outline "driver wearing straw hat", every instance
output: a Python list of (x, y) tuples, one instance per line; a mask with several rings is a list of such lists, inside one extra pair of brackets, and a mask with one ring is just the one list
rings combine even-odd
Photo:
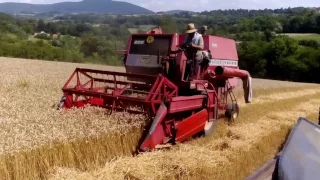
[[(191, 23), (187, 25), (187, 32), (186, 30), (187, 35), (185, 39), (183, 44), (179, 47), (186, 48), (186, 51), (185, 51), (187, 59), (188, 59), (187, 64), (188, 69), (191, 74), (189, 77), (190, 78), (197, 75), (199, 64), (203, 58), (202, 51), (204, 48), (204, 43), (203, 38), (201, 34), (197, 32), (197, 29), (196, 29), (194, 24), (192, 23)], [(176, 50), (178, 51), (173, 51), (173, 53), (177, 53), (181, 51), (182, 50)], [(194, 66), (192, 69), (192, 60), (194, 62)]]

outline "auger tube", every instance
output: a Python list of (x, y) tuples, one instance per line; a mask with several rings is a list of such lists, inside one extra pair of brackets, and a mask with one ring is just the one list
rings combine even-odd
[(215, 68), (215, 74), (219, 76), (222, 76), (227, 78), (231, 78), (236, 77), (241, 78), (243, 82), (243, 86), (245, 102), (247, 103), (251, 103), (252, 101), (252, 78), (249, 72), (244, 70), (237, 69), (225, 67), (219, 66)]
[(244, 70), (237, 69), (224, 67), (220, 66), (219, 66), (215, 68), (215, 74), (221, 76), (232, 78), (235, 77), (242, 78), (246, 78), (250, 76), (249, 72)]

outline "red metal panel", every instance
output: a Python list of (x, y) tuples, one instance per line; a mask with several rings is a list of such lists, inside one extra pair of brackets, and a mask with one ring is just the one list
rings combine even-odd
[(205, 49), (210, 49), (212, 56), (213, 59), (230, 60), (238, 60), (238, 56), (236, 44), (234, 40), (226, 38), (214, 36), (204, 36), (205, 44)]
[(76, 107), (85, 107), (83, 106), (87, 103), (86, 102), (85, 100), (79, 100), (81, 101), (76, 101), (75, 104)]
[(90, 104), (97, 105), (97, 106), (101, 106), (105, 105), (104, 99), (103, 98), (99, 98), (93, 97), (90, 99)]
[(155, 148), (156, 145), (161, 144), (162, 144), (165, 137), (164, 127), (162, 125), (163, 120), (164, 122), (165, 117), (167, 114), (167, 107), (163, 104), (161, 104), (161, 105), (159, 108), (150, 128), (147, 136), (143, 142), (140, 147), (141, 150), (146, 151)]
[[(227, 64), (224, 66), (229, 67), (234, 69), (238, 69), (240, 67), (233, 65), (239, 60), (238, 57), (237, 49), (235, 41), (231, 39), (220, 37), (215, 36), (203, 35), (204, 45), (204, 50), (210, 50), (211, 52), (212, 57), (211, 61), (215, 61), (209, 66), (208, 70), (213, 71), (214, 71), (215, 67), (219, 65), (220, 64)], [(182, 73), (184, 68), (183, 63), (186, 58), (183, 54), (184, 53), (180, 53), (178, 56), (177, 64), (180, 65), (180, 73)], [(179, 35), (179, 45), (183, 44), (183, 42), (186, 36), (184, 33), (183, 35)]]
[(67, 93), (66, 98), (64, 105), (65, 108), (71, 108), (73, 105), (73, 98), (72, 94), (68, 94)]
[(213, 90), (207, 90), (208, 96), (208, 105), (209, 107), (213, 107), (215, 104), (216, 96), (216, 92)]
[(185, 141), (186, 140), (190, 137), (196, 134), (204, 129), (206, 122), (208, 119), (208, 113), (206, 109), (203, 110), (187, 118), (176, 125), (177, 130), (176, 141), (181, 142)]
[[(212, 58), (214, 59), (229, 60), (238, 60), (238, 56), (236, 44), (234, 40), (226, 38), (215, 36), (203, 35), (204, 45), (204, 49), (206, 50), (210, 50), (212, 54)], [(179, 35), (179, 44), (182, 44), (186, 36), (185, 34), (181, 34), (183, 35)]]
[(181, 45), (182, 45), (186, 36), (186, 34), (179, 34), (179, 42), (178, 40), (180, 46)]
[(185, 96), (173, 97), (171, 101), (170, 102), (169, 113), (174, 113), (183, 111), (194, 110), (198, 109), (202, 107), (203, 107), (203, 99), (206, 97), (203, 95), (195, 95), (193, 96)]

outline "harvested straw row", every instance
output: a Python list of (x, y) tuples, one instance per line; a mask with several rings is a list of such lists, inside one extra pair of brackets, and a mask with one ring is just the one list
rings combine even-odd
[[(254, 93), (253, 104), (257, 105), (258, 104), (262, 104), (276, 102), (276, 101), (288, 99), (297, 97), (305, 95), (313, 95), (320, 92), (320, 85), (312, 87), (304, 88), (299, 87), (292, 89), (284, 89), (280, 91), (278, 91), (274, 89), (269, 89), (268, 91), (261, 89), (257, 89), (252, 93)], [(241, 109), (247, 106), (251, 106), (251, 104), (246, 104), (243, 97), (243, 92), (237, 94), (237, 101)]]
[[(168, 151), (158, 151), (140, 155), (134, 158), (129, 157), (116, 159), (116, 161), (108, 162), (104, 168), (84, 173), (78, 173), (65, 169), (58, 169), (57, 173), (51, 179), (61, 179), (70, 177), (69, 174), (78, 179), (127, 179), (131, 178), (142, 179), (235, 179), (241, 179), (256, 167), (252, 160), (262, 158), (264, 163), (264, 156), (270, 157), (276, 153), (283, 142), (290, 127), (302, 112), (308, 114), (312, 113), (313, 109), (304, 109), (301, 107), (311, 107), (320, 102), (320, 92), (315, 95), (307, 95), (292, 99), (279, 101), (277, 106), (270, 107), (268, 113), (261, 116), (255, 124), (257, 116), (252, 115), (251, 120), (248, 119), (246, 123), (229, 127), (227, 126), (217, 126), (226, 130), (219, 130), (219, 133), (207, 138), (194, 141), (190, 143), (181, 144)], [(293, 115), (288, 118), (270, 119), (270, 115), (278, 112), (285, 112)], [(303, 99), (311, 99), (317, 97), (316, 101), (312, 100), (301, 103)], [(263, 105), (261, 108), (256, 108), (256, 111), (264, 111)], [(251, 136), (247, 128), (252, 126), (250, 132), (254, 133)], [(260, 149), (265, 147), (268, 151)], [(260, 140), (266, 140), (263, 144)], [(234, 160), (239, 164), (233, 164)], [(268, 123), (263, 123), (267, 121), (271, 121)], [(213, 138), (217, 136), (221, 138)], [(233, 169), (232, 173), (229, 169)], [(252, 152), (257, 153), (252, 155)], [(250, 156), (255, 157), (250, 159)]]
[[(253, 172), (256, 169), (261, 166), (267, 161), (275, 156), (282, 149), (288, 134), (289, 134), (292, 127), (297, 120), (299, 116), (305, 116), (311, 119), (315, 117), (314, 115), (320, 102), (320, 95), (318, 94), (316, 98), (318, 98), (303, 102), (291, 109), (269, 113), (258, 121), (257, 123), (261, 124), (260, 129), (247, 127), (247, 131), (242, 131), (236, 127), (228, 129), (232, 132), (234, 132), (241, 137), (240, 141), (246, 140), (246, 143), (240, 146), (237, 144), (240, 148), (235, 148), (227, 155), (226, 155), (229, 160), (227, 166), (219, 166), (214, 168), (219, 172), (211, 176), (215, 179), (243, 179)], [(234, 147), (231, 141), (230, 148)], [(230, 168), (234, 170), (230, 172)], [(247, 134), (246, 132), (253, 132)], [(251, 130), (255, 129), (255, 131)]]
[(105, 162), (114, 158), (122, 156), (131, 156), (134, 152), (137, 146), (137, 144), (142, 133), (142, 129), (137, 128), (133, 128), (123, 132), (115, 132), (93, 138), (77, 139), (72, 141), (62, 142), (55, 142), (30, 150), (22, 151), (12, 154), (6, 154), (0, 155), (0, 160), (1, 164), (0, 169), (0, 173), (1, 179), (46, 179), (48, 174), (50, 174), (50, 169), (56, 166), (63, 167), (76, 168), (83, 171), (92, 169), (103, 166)]
[[(83, 139), (77, 138), (73, 141), (60, 142), (45, 144), (39, 148), (34, 147), (32, 151), (23, 151), (10, 156), (8, 155), (3, 155), (2, 158), (5, 165), (3, 166), (2, 171), (3, 177), (12, 177), (12, 179), (21, 179), (18, 177), (29, 177), (33, 179), (42, 177), (46, 177), (47, 171), (54, 166), (71, 167), (77, 168), (81, 170), (87, 170), (102, 164), (106, 161), (114, 157), (125, 156), (130, 156), (138, 141), (141, 134), (141, 128), (140, 130), (136, 124), (136, 129), (132, 129), (128, 127), (133, 124), (126, 114), (118, 114), (110, 116), (105, 116), (103, 109), (95, 108), (89, 108), (83, 109), (84, 110), (76, 109), (65, 112), (62, 117), (64, 122), (73, 123), (69, 125), (75, 126), (76, 122), (80, 124), (87, 120), (87, 123), (92, 123), (93, 120), (101, 116), (108, 119), (105, 123), (119, 131), (125, 127), (129, 128), (126, 132), (122, 132), (123, 136), (118, 134), (112, 135), (111, 131), (105, 132), (107, 134), (101, 134), (94, 137), (96, 138), (87, 138)], [(79, 118), (79, 114), (85, 117), (90, 114), (93, 114), (98, 117), (88, 119), (83, 119)], [(65, 120), (73, 116), (77, 116), (79, 121), (75, 122), (71, 121), (73, 119)], [(121, 118), (123, 120), (118, 122), (116, 120)], [(124, 127), (118, 126), (121, 122)], [(22, 167), (29, 167), (28, 169), (20, 168)], [(124, 125), (123, 123), (129, 123), (129, 125)], [(116, 123), (112, 125), (110, 122)], [(191, 151), (190, 155), (195, 151)]]

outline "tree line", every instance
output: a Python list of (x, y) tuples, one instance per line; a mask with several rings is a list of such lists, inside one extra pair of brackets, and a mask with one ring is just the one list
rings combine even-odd
[[(183, 12), (179, 14), (171, 15), (125, 16), (119, 16), (87, 14), (58, 16), (52, 21), (21, 18), (16, 18), (0, 13), (0, 56), (7, 56), (53, 60), (59, 61), (82, 62), (100, 63), (116, 65), (122, 65), (121, 56), (116, 54), (115, 49), (124, 49), (130, 34), (128, 28), (136, 28), (139, 32), (141, 25), (161, 26), (166, 33), (184, 33), (188, 23), (193, 22), (198, 27), (206, 25), (210, 28), (208, 34), (230, 38), (239, 42), (238, 49), (240, 68), (248, 70), (254, 77), (311, 82), (320, 82), (320, 67), (319, 40), (297, 40), (281, 34), (286, 33), (320, 33), (320, 13), (315, 10), (299, 7), (299, 8), (252, 10), (219, 10), (196, 13)], [(42, 31), (51, 34), (59, 34), (58, 38), (40, 35), (36, 40), (30, 39), (30, 35)]]
[[(65, 22), (46, 22), (42, 20), (14, 18), (6, 14), (0, 14), (0, 56), (14, 57), (36, 59), (85, 63), (85, 62), (115, 65), (122, 65), (121, 57), (116, 54), (115, 48), (124, 48), (126, 42), (131, 33), (122, 28), (123, 30), (118, 31), (118, 27), (100, 26), (96, 27), (84, 23), (76, 22), (69, 23)], [(54, 33), (59, 36), (54, 37)], [(38, 35), (33, 34), (38, 33)]]
[(320, 51), (319, 47), (309, 46), (301, 46), (298, 41), (287, 36), (282, 35), (274, 37), (269, 41), (258, 40), (254, 41), (246, 41), (240, 44), (238, 48), (240, 68), (248, 70), (254, 78), (255, 77), (293, 81), (314, 82), (319, 83), (320, 71)]

